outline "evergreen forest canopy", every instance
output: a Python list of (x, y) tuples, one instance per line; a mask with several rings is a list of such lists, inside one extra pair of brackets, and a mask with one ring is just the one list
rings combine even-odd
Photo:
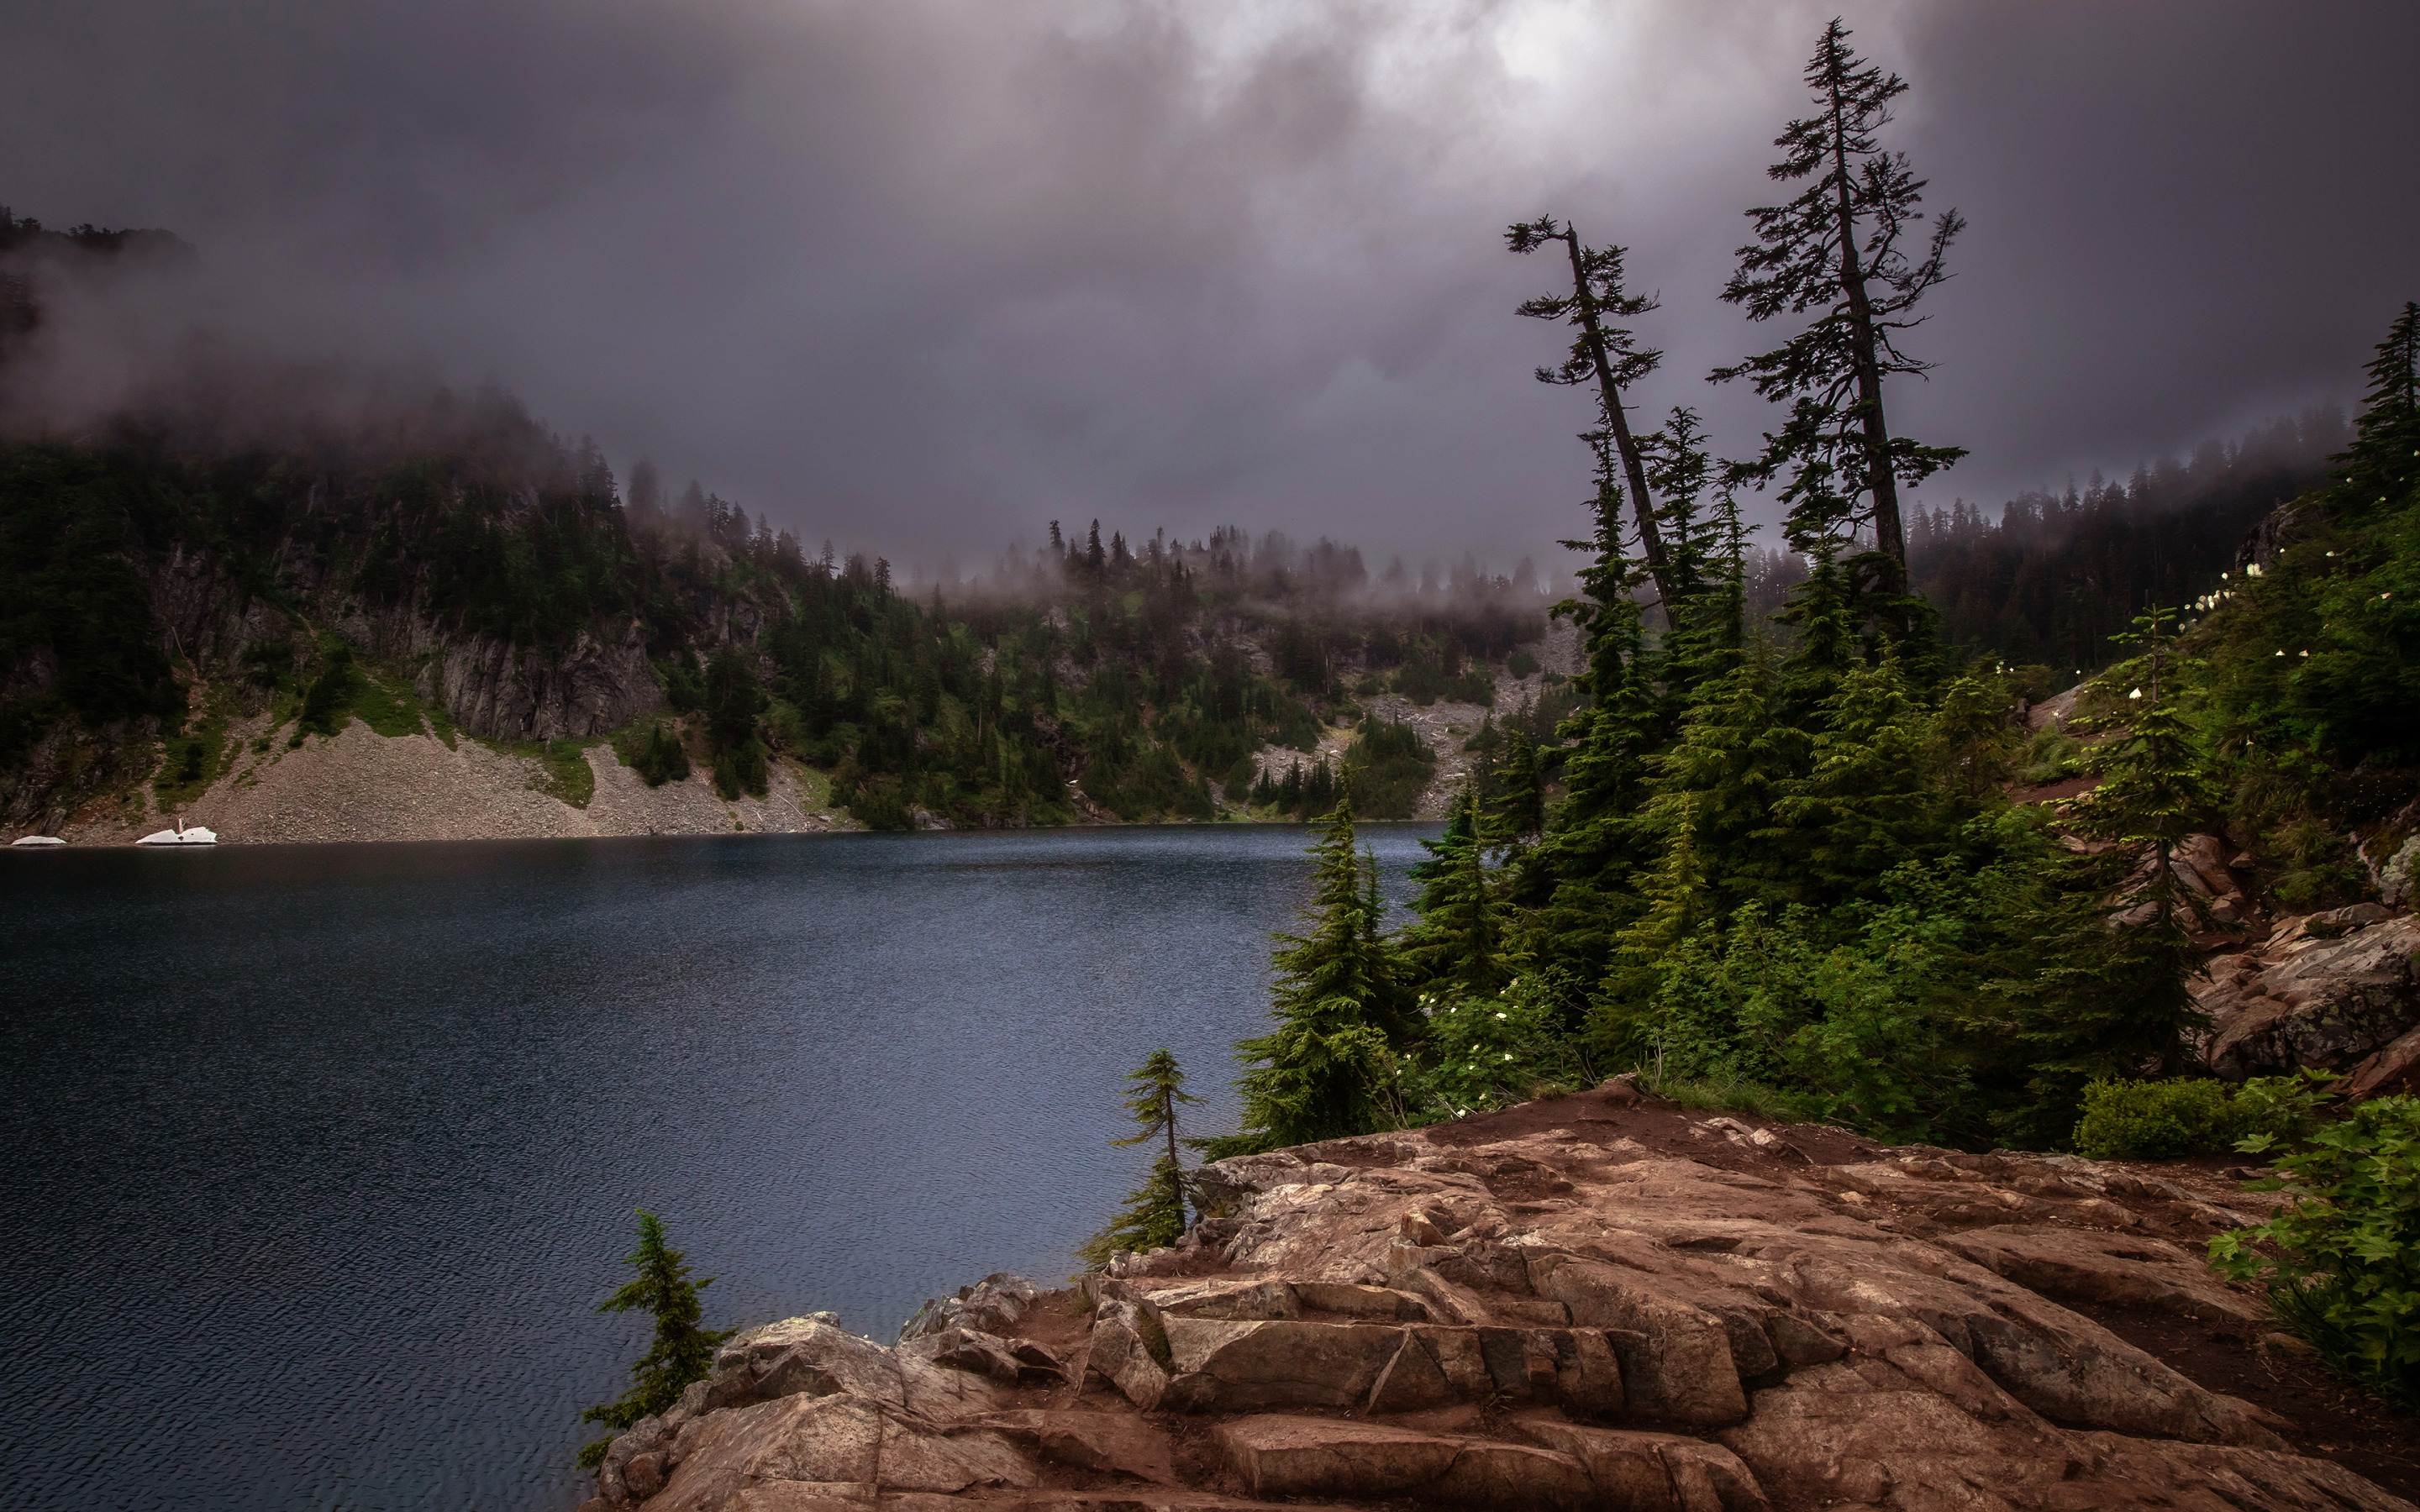
[[(2188, 836), (2217, 831), (2244, 849), (2268, 898), (2297, 911), (2353, 901), (2368, 881), (2345, 836), (2381, 824), (2412, 797), (2420, 740), (2420, 305), (2406, 305), (2378, 349), (2353, 433), (2323, 414), (2086, 494), (2020, 500), (1993, 526), (1967, 510), (1905, 512), (1899, 492), (1956, 462), (1960, 451), (1896, 432), (1885, 409), (1893, 380), (1926, 370), (1906, 346), (1962, 222), (1951, 212), (1922, 227), (1921, 179), (1880, 138), (1903, 83), (1856, 57), (1835, 22), (1806, 70), (1814, 112), (1784, 129), (1772, 176), (1794, 196), (1748, 212), (1754, 233), (1723, 296), (1758, 322), (1791, 316), (1796, 332), (1711, 378), (1748, 381), (1777, 409), (1776, 425), (1746, 459), (1713, 458), (1688, 407), (1643, 433), (1629, 417), (1661, 359), (1631, 324), (1654, 307), (1623, 285), (1623, 248), (1588, 245), (1570, 223), (1547, 216), (1509, 228), (1512, 253), (1552, 252), (1568, 281), (1521, 309), (1574, 332), (1567, 361), (1537, 377), (1595, 394), (1592, 559), (1566, 612), (1583, 628), (1585, 667), (1554, 749), (1516, 748), (1460, 802), (1422, 866), (1413, 922), (1390, 933), (1347, 790), (1331, 817), (1303, 931), (1280, 942), (1271, 1029), (1241, 1044), (1244, 1130), (1206, 1147), (1229, 1154), (1462, 1116), (1629, 1068), (1708, 1101), (1845, 1123), (1882, 1137), (1967, 1146), (2062, 1147), (2091, 1086), (2190, 1069), (2195, 1011), (2185, 986), (2210, 932), (2170, 864)], [(1748, 610), (1754, 572), (1737, 501), (1743, 488), (1774, 488), (1807, 569), (1769, 628)], [(2060, 685), (2006, 666), (2015, 656), (2092, 668), (2073, 720), (2028, 735), (2024, 702)], [(2272, 514), (2315, 441), (2340, 445), (2322, 479)], [(2089, 788), (2058, 803), (2025, 801), (2030, 787), (2081, 775)], [(2268, 519), (2239, 560), (2243, 527)]]

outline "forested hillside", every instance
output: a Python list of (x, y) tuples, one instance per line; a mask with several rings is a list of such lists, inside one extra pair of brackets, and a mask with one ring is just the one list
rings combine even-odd
[[(12, 819), (56, 821), (99, 795), (152, 779), (171, 802), (224, 770), (226, 716), (269, 711), (280, 739), (327, 737), (357, 715), (385, 733), (456, 725), (474, 735), (536, 745), (607, 739), (653, 781), (707, 764), (723, 792), (763, 792), (769, 760), (789, 759), (829, 771), (834, 797), (867, 824), (1024, 824), (1211, 817), (1255, 802), (1256, 753), (1272, 744), (1310, 753), (1331, 720), (1365, 726), (1345, 757), (1383, 812), (1408, 814), (1432, 758), (1356, 702), (1380, 692), (1489, 702), (1497, 666), (1544, 632), (1545, 601), (1534, 587), (1466, 567), (1432, 585), (1372, 584), (1357, 551), (1222, 531), (1199, 543), (1061, 537), (952, 599), (903, 596), (884, 562), (815, 551), (694, 486), (668, 501), (648, 467), (634, 469), (628, 501), (593, 446), (563, 444), (504, 395), (435, 396), (361, 423), (296, 424), (271, 441), (233, 445), (177, 417), (121, 422), (101, 436), (0, 447), (0, 759)], [(1314, 760), (1291, 792), (1259, 783), (1263, 811), (1303, 810), (1302, 785), (1338, 779)]]

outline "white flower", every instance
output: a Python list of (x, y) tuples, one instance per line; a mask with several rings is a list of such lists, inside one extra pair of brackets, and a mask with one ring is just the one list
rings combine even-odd
[(2262, 576), (2262, 568), (2257, 563), (2247, 565), (2246, 569), (2247, 577), (2256, 578)]
[(1508, 1052), (1502, 1056), (1503, 1060), (1509, 1062), (1512, 1057)]
[(1505, 1020), (1509, 1017), (1506, 1012), (1499, 1011), (1496, 1015), (1499, 1021)]
[(2132, 701), (2139, 701), (2142, 696), (2141, 689), (2137, 687), (2130, 691), (2128, 698)]

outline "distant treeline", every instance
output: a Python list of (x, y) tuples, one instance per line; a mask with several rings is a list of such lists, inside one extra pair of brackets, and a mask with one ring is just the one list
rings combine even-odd
[(2003, 505), (1996, 520), (1962, 501), (1943, 511), (1915, 510), (1909, 523), (1909, 562), (1913, 582), (1938, 613), (1942, 637), (1956, 646), (2017, 665), (2046, 664), (2061, 674), (2081, 673), (2107, 659), (2109, 640), (2150, 603), (2178, 607), (2206, 591), (2234, 560), (2249, 531), (2281, 502), (2317, 485), (2352, 433), (2342, 411), (2331, 406), (2272, 423), (2231, 443), (2208, 440), (2184, 460), (2166, 459), (2140, 467), (2123, 483), (2095, 474), (2083, 489), (2028, 492)]

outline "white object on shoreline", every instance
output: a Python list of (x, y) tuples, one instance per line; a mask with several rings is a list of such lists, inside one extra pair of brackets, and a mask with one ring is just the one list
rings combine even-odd
[(171, 829), (164, 829), (144, 837), (135, 841), (136, 845), (172, 847), (214, 845), (217, 841), (216, 832), (202, 826), (187, 827), (179, 818)]
[(19, 838), (11, 842), (12, 847), (40, 848), (62, 847), (67, 843), (57, 837), (39, 835), (27, 835)]

